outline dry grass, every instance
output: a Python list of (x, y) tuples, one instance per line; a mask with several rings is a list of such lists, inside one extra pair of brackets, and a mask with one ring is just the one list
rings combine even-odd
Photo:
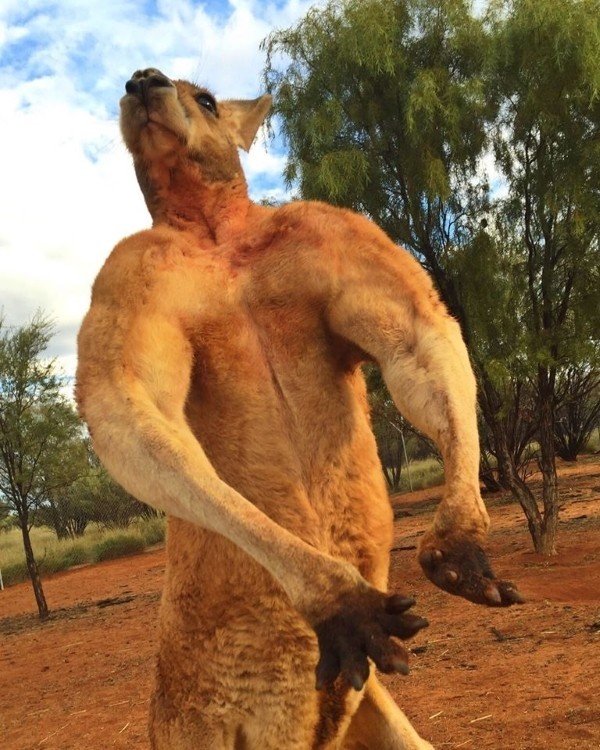
[[(66, 569), (75, 565), (99, 561), (108, 549), (116, 552), (121, 549), (123, 554), (129, 554), (133, 551), (140, 551), (164, 540), (164, 520), (159, 518), (135, 521), (126, 529), (107, 530), (96, 524), (90, 526), (82, 537), (73, 539), (59, 540), (51, 529), (34, 527), (31, 531), (31, 539), (34, 553), (42, 575)], [(21, 531), (17, 528), (0, 534), (0, 568), (5, 586), (22, 581), (27, 580), (28, 576), (25, 560)], [(124, 535), (129, 539), (125, 545), (122, 540)]]

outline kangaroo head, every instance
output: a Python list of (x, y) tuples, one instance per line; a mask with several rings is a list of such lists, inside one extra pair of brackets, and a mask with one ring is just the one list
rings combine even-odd
[(126, 93), (120, 101), (121, 111), (120, 125), (125, 143), (133, 157), (139, 182), (147, 200), (148, 180), (151, 173), (164, 168), (168, 170), (190, 167), (199, 170), (203, 182), (226, 182), (242, 174), (237, 147), (248, 150), (271, 105), (271, 97), (266, 95), (253, 100), (227, 100), (218, 102), (209, 91), (186, 81), (172, 81), (157, 69), (150, 68), (135, 72), (125, 86)]

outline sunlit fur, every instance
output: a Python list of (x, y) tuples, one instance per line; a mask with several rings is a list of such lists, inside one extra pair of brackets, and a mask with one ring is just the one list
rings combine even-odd
[(250, 203), (236, 147), (249, 148), (271, 102), (267, 96), (251, 102), (221, 102), (216, 116), (197, 104), (198, 88), (184, 81), (150, 90), (145, 107), (134, 95), (123, 97), (121, 125), (153, 222), (153, 228), (124, 239), (111, 253), (94, 284), (91, 307), (80, 330), (77, 399), (99, 455), (114, 477), (135, 497), (169, 514), (168, 559), (161, 613), (157, 677), (149, 728), (153, 750), (426, 750), (432, 746), (420, 738), (373, 674), (362, 692), (343, 689), (315, 690), (316, 641), (311, 625), (336, 611), (341, 595), (367, 582), (386, 590), (393, 517), (372, 435), (360, 363), (377, 361), (400, 411), (438, 443), (446, 462), (446, 492), (426, 539), (442, 538), (452, 527), (481, 540), (489, 523), (479, 493), (474, 381), (460, 333), (419, 264), (364, 217), (319, 203), (297, 202), (276, 209)]

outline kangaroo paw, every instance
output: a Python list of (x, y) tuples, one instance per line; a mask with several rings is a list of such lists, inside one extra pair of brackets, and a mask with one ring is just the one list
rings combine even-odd
[(508, 606), (525, 601), (514, 584), (508, 581), (496, 579), (484, 550), (476, 543), (463, 537), (449, 537), (442, 540), (436, 538), (422, 542), (419, 557), (419, 561), (427, 577), (437, 586), (449, 593), (463, 597), (470, 601), (491, 606)]
[(396, 595), (386, 595), (374, 589), (346, 595), (338, 612), (315, 626), (320, 652), (320, 657), (316, 671), (317, 689), (321, 689), (332, 683), (339, 675), (357, 690), (361, 690), (369, 676), (369, 658), (385, 673), (397, 672), (408, 674), (408, 652), (393, 637), (404, 639), (410, 638), (429, 623), (423, 618), (407, 612), (414, 604), (413, 599)]

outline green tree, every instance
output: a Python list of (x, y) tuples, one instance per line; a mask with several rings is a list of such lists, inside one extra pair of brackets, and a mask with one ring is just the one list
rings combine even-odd
[(84, 504), (80, 502), (74, 490), (75, 486), (86, 478), (90, 471), (88, 441), (85, 435), (83, 425), (72, 404), (66, 400), (59, 404), (55, 404), (52, 417), (56, 434), (61, 436), (60, 440), (50, 441), (40, 462), (39, 476), (41, 485), (36, 495), (36, 507), (32, 519), (36, 526), (43, 525), (53, 528), (58, 539), (72, 538), (83, 533), (87, 524)]
[(561, 367), (588, 360), (595, 355), (600, 303), (599, 279), (600, 177), (600, 0), (499, 0), (492, 4), (488, 20), (493, 41), (488, 92), (499, 104), (494, 136), (494, 151), (510, 190), (507, 198), (496, 205), (497, 220), (510, 228), (523, 261), (527, 295), (523, 323), (530, 336), (527, 345), (532, 381), (537, 393), (539, 463), (543, 478), (543, 510), (535, 548), (550, 555), (555, 549), (559, 504), (555, 457), (555, 415), (558, 404), (557, 376)]
[(52, 336), (52, 324), (39, 313), (26, 325), (13, 329), (7, 328), (0, 319), (0, 498), (17, 517), (23, 540), (26, 562), (40, 616), (44, 619), (49, 613), (30, 537), (30, 530), (34, 522), (36, 510), (60, 487), (73, 480), (65, 469), (63, 452), (81, 426), (70, 403), (62, 393), (63, 382), (57, 373), (54, 362), (44, 359), (43, 354)]
[(147, 518), (161, 516), (160, 512), (139, 501), (128, 493), (117, 483), (112, 479), (95, 454), (91, 454), (90, 460), (91, 466), (91, 471), (85, 479), (75, 487), (80, 503), (85, 503), (89, 520), (94, 522), (108, 529), (127, 528), (137, 518)]
[(15, 518), (11, 511), (12, 510), (10, 504), (4, 501), (0, 500), (0, 532), (4, 531), (8, 531), (15, 527)]
[[(483, 87), (482, 71), (488, 45), (482, 24), (469, 13), (470, 4), (464, 0), (350, 0), (311, 10), (295, 28), (273, 33), (264, 43), (267, 52), (266, 87), (275, 97), (273, 115), (278, 115), (289, 150), (285, 175), (290, 185), (297, 184), (304, 199), (322, 199), (367, 213), (393, 238), (414, 252), (437, 277), (450, 249), (468, 242), (487, 203), (487, 181), (477, 178), (477, 166), (485, 151), (488, 104)], [(441, 272), (438, 279), (453, 310), (461, 311), (454, 287)], [(285, 55), (285, 71), (279, 71), (280, 55)]]
[[(531, 457), (530, 445), (539, 428), (538, 414), (530, 381), (529, 335), (524, 319), (527, 302), (527, 289), (520, 243), (515, 243), (507, 227), (488, 227), (485, 220), (469, 244), (449, 255), (446, 270), (454, 280), (468, 318), (469, 348), (479, 384), (479, 402), (485, 421), (482, 431), (482, 478), (489, 489), (509, 489), (523, 508), (535, 548), (540, 548), (542, 519), (536, 498), (524, 480)], [(488, 454), (494, 457), (493, 469), (488, 459)]]
[(556, 452), (565, 461), (575, 461), (590, 439), (593, 431), (600, 425), (600, 370), (585, 365), (571, 365), (560, 370), (557, 377), (557, 387), (559, 394), (559, 407), (556, 414), (555, 429)]
[(43, 503), (37, 510), (35, 516), (35, 526), (48, 526), (53, 529), (59, 539), (72, 539), (83, 536), (89, 524), (93, 518), (93, 506), (84, 489), (90, 480), (88, 467), (87, 472), (76, 479), (68, 486), (55, 487), (48, 493)]

